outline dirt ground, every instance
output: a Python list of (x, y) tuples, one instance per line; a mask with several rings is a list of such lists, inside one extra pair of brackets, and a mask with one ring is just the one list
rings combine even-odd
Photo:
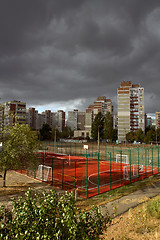
[[(117, 217), (112, 220), (112, 224), (108, 227), (107, 232), (104, 233), (105, 240), (156, 240), (160, 239), (160, 219), (155, 219), (151, 217), (146, 214), (146, 203), (140, 205)], [(3, 181), (0, 177), (0, 206), (3, 205), (10, 207), (11, 205), (11, 198), (15, 199), (19, 196), (23, 196), (26, 191), (29, 187), (32, 189), (39, 191), (44, 190), (48, 191), (49, 190), (55, 188), (39, 181), (29, 177), (21, 174), (14, 171), (8, 171), (6, 177), (6, 183), (7, 187), (5, 188), (2, 187)], [(55, 189), (59, 194), (63, 194), (62, 190)]]
[(113, 219), (111, 226), (109, 226), (106, 233), (104, 233), (105, 240), (159, 240), (160, 238), (160, 219), (157, 219), (150, 216), (149, 215), (146, 211), (146, 204), (148, 203), (143, 203), (145, 204), (140, 205), (135, 208), (130, 210), (124, 214)]
[(43, 190), (48, 191), (51, 189), (55, 189), (59, 194), (63, 194), (63, 191), (59, 189), (54, 188), (54, 187), (47, 184), (41, 182), (37, 180), (24, 175), (16, 172), (14, 171), (8, 171), (6, 177), (6, 186), (5, 188), (1, 187), (3, 186), (3, 180), (4, 179), (0, 178), (0, 207), (1, 205), (10, 206), (11, 204), (11, 198), (17, 199), (16, 198), (19, 196), (23, 196), (29, 187), (30, 188), (34, 190), (41, 191)]

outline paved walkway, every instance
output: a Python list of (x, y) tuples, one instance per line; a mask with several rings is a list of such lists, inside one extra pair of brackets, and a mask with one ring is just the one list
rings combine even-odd
[(130, 194), (113, 201), (101, 206), (102, 211), (105, 213), (105, 208), (106, 206), (108, 210), (111, 217), (113, 218), (117, 215), (120, 215), (124, 213), (130, 209), (131, 208), (133, 208), (142, 203), (160, 194), (160, 182), (158, 182), (151, 184), (151, 185), (140, 190), (138, 190)]
[[(105, 208), (106, 206), (112, 219), (116, 215), (120, 215), (124, 213), (130, 209), (135, 207), (140, 204), (160, 194), (160, 181), (158, 182), (152, 183), (152, 184), (140, 190), (138, 190), (132, 193), (110, 202), (106, 204), (101, 206), (102, 211), (105, 213)], [(44, 183), (42, 183), (34, 179), (28, 177), (24, 175), (19, 174), (13, 171), (10, 171), (7, 176), (7, 181), (8, 185), (12, 187), (16, 191), (22, 183), (26, 182), (25, 183), (24, 187), (29, 185), (32, 189), (41, 190), (43, 189), (48, 190), (53, 189), (53, 187), (48, 185)], [(6, 191), (0, 187), (0, 202), (0, 206), (4, 204), (5, 205), (10, 206), (11, 204), (10, 198), (15, 198), (19, 195), (21, 195), (20, 193), (18, 194), (4, 195), (6, 194), (1, 193), (1, 191)], [(65, 192), (57, 189), (58, 194), (61, 194)], [(23, 189), (22, 194), (23, 196), (24, 194), (24, 190), (26, 189)], [(8, 191), (8, 188), (5, 190)]]

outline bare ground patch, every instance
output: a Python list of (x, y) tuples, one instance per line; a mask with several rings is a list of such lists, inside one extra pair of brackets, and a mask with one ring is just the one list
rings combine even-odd
[(2, 187), (3, 185), (3, 180), (4, 179), (0, 178), (0, 205), (4, 205), (8, 206), (11, 205), (11, 198), (16, 198), (19, 196), (24, 196), (24, 194), (27, 190), (29, 188), (39, 191), (45, 190), (47, 191), (51, 189), (55, 189), (57, 192), (62, 193), (63, 193), (63, 191), (47, 184), (43, 183), (42, 182), (27, 176), (16, 172), (14, 171), (8, 171), (6, 177), (6, 188)]

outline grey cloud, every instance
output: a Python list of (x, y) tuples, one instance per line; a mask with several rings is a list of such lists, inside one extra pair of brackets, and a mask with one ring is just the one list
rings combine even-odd
[[(57, 106), (61, 102), (60, 106), (66, 105), (69, 109), (78, 107), (82, 110), (95, 99), (100, 95), (104, 95), (111, 98), (115, 106), (116, 104), (116, 93), (121, 81), (130, 80), (134, 82), (139, 82), (145, 87), (145, 93), (146, 111), (152, 110), (158, 112), (159, 89), (160, 35), (159, 27), (160, 19), (160, 4), (159, 0), (149, 1), (151, 0), (122, 0), (124, 1), (116, 0), (112, 1), (108, 0), (82, 0), (78, 1), (72, 0), (50, 0), (46, 1), (42, 0), (36, 0), (30, 1), (24, 0), (4, 1), (0, 0), (0, 93), (1, 97), (4, 101), (13, 99), (24, 100), (30, 105), (44, 105), (52, 103)], [(156, 104), (152, 103), (152, 99), (156, 101)]]

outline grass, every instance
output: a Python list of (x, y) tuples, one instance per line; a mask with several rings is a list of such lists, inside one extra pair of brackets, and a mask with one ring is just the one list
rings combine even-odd
[(160, 194), (152, 199), (146, 202), (141, 204), (134, 208), (132, 208), (127, 212), (123, 215), (119, 216), (112, 220), (112, 224), (108, 227), (107, 232), (104, 233), (104, 239), (109, 240), (114, 240), (112, 239), (119, 240), (138, 240), (136, 239), (143, 240), (153, 240), (160, 239), (160, 223), (159, 214), (157, 216), (157, 209), (159, 213), (160, 204)]
[(99, 205), (99, 206), (104, 204), (122, 197), (127, 195), (136, 191), (144, 188), (155, 183), (160, 181), (160, 174), (156, 174), (158, 175), (153, 175), (143, 180), (132, 183), (110, 191), (84, 200), (79, 198), (76, 204), (79, 208), (86, 210), (88, 210), (94, 205)]

